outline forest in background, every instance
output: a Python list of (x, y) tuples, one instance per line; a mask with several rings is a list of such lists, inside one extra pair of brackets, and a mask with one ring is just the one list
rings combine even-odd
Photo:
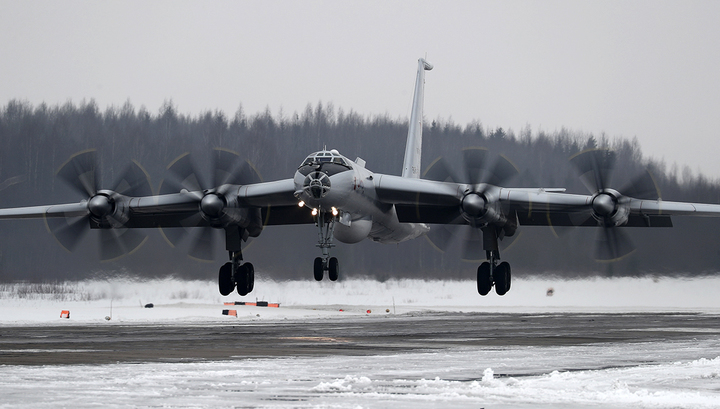
[[(104, 187), (110, 188), (129, 162), (135, 161), (147, 170), (156, 193), (170, 163), (187, 151), (208, 173), (212, 148), (228, 148), (253, 164), (265, 181), (290, 178), (307, 154), (324, 148), (337, 149), (351, 160), (361, 156), (373, 172), (400, 175), (408, 126), (407, 118), (391, 118), (387, 115), (364, 116), (323, 103), (309, 104), (302, 113), (264, 112), (246, 115), (241, 106), (231, 118), (221, 111), (209, 111), (196, 115), (181, 114), (170, 100), (155, 113), (129, 103), (101, 110), (93, 100), (52, 106), (12, 100), (0, 108), (0, 208), (76, 202), (82, 199), (54, 174), (74, 153), (91, 148), (97, 149)], [(568, 160), (572, 155), (590, 147), (613, 148), (617, 158), (613, 187), (618, 188), (647, 168), (651, 171), (663, 199), (720, 204), (720, 183), (690, 170), (644, 157), (637, 141), (564, 129), (553, 131), (533, 130), (530, 125), (518, 131), (485, 126), (480, 122), (460, 125), (444, 119), (426, 120), (423, 132), (423, 168), (442, 156), (449, 164), (460, 164), (462, 148), (482, 147), (507, 157), (521, 172), (507, 187), (565, 187), (569, 193), (588, 194)], [(720, 264), (720, 219), (673, 217), (674, 228), (626, 228), (638, 250), (618, 262), (600, 263), (593, 259), (597, 228), (575, 228), (523, 227), (500, 255), (512, 264), (514, 276), (547, 275), (570, 277), (597, 275), (651, 275), (692, 276), (716, 273)], [(147, 230), (148, 239), (138, 251), (111, 262), (99, 262), (96, 231), (90, 231), (72, 255), (57, 243), (42, 220), (0, 220), (0, 282), (21, 280), (36, 281), (75, 279), (123, 274), (144, 277), (216, 278), (219, 266), (228, 258), (219, 235), (216, 262), (205, 263), (187, 257), (184, 246), (171, 247), (157, 230)], [(427, 239), (423, 238), (394, 245), (384, 245), (366, 241), (353, 245), (338, 244), (331, 254), (339, 258), (344, 276), (367, 276), (382, 280), (392, 277), (473, 279), (478, 262), (462, 262), (460, 240), (444, 252), (438, 251)], [(312, 225), (268, 227), (244, 249), (245, 260), (254, 263), (257, 274), (276, 279), (311, 278), (313, 260), (318, 254), (316, 229)], [(459, 165), (454, 172), (463, 174)]]

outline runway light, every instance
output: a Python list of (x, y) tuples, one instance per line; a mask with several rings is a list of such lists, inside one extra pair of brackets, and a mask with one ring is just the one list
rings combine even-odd
[(299, 207), (304, 207), (305, 203), (304, 201), (300, 201), (298, 204)]
[(318, 210), (315, 208), (313, 208), (312, 213), (313, 216), (316, 216), (318, 214)]
[(339, 212), (338, 211), (335, 207), (333, 207), (331, 208), (333, 216), (337, 216)]

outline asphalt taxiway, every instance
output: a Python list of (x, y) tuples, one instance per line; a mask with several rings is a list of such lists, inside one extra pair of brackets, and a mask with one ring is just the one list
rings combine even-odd
[(34, 326), (0, 326), (0, 364), (21, 365), (95, 364), (145, 362), (186, 362), (251, 358), (338, 355), (373, 355), (459, 347), (546, 346), (565, 346), (591, 344), (677, 341), (720, 336), (720, 316), (700, 313), (643, 313), (621, 314), (559, 313), (553, 314), (457, 313), (442, 312), (384, 316), (380, 317), (362, 316), (270, 321), (255, 321), (200, 324), (117, 324)]

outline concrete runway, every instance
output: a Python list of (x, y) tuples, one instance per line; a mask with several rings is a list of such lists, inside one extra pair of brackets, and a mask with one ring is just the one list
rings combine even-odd
[(104, 323), (96, 325), (18, 326), (0, 327), (0, 365), (55, 365), (162, 362), (185, 362), (250, 358), (341, 355), (370, 355), (461, 347), (506, 346), (565, 346), (610, 343), (626, 343), (676, 341), (720, 336), (720, 316), (695, 313), (570, 314), (432, 313), (371, 317), (364, 316), (293, 320), (261, 321), (200, 325), (161, 324), (157, 325)]

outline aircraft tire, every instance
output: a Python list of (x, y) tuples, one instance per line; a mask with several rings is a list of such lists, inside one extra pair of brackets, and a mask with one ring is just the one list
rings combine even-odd
[(478, 267), (477, 272), (477, 289), (479, 294), (483, 296), (487, 295), (491, 291), (492, 285), (490, 274), (490, 263), (484, 262)]
[(219, 285), (219, 290), (222, 296), (226, 296), (230, 294), (235, 288), (235, 284), (232, 280), (232, 263), (228, 262), (220, 267), (219, 273), (219, 277), (218, 281)]
[(250, 263), (246, 263), (245, 265), (248, 270), (248, 283), (247, 290), (248, 288), (248, 293), (252, 292), (254, 288), (254, 266)]
[(237, 287), (237, 291), (240, 296), (244, 296), (249, 293), (248, 288), (249, 271), (247, 263), (238, 267), (238, 271), (236, 273)]
[(316, 281), (322, 281), (324, 273), (323, 268), (323, 261), (321, 257), (317, 257), (314, 261), (314, 277)]
[(333, 257), (332, 256), (329, 260), (328, 267), (328, 276), (331, 281), (337, 281), (339, 277), (339, 263), (337, 258)]
[(505, 262), (501, 262), (496, 268), (493, 275), (495, 280), (495, 289), (497, 294), (501, 296), (505, 295), (510, 288), (511, 282), (511, 269), (509, 263)]

